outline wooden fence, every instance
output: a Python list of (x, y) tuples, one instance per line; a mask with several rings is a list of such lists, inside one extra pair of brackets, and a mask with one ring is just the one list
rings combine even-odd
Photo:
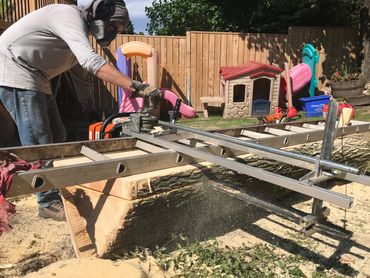
[(51, 4), (72, 4), (76, 2), (75, 0), (0, 0), (1, 9), (0, 16), (0, 21), (6, 22), (13, 23), (25, 15), (37, 9), (45, 6)]
[[(270, 64), (276, 64), (283, 68), (285, 62), (292, 66), (300, 62), (302, 49), (305, 43), (312, 43), (318, 51), (320, 58), (316, 75), (319, 79), (319, 87), (321, 88), (325, 82), (326, 76), (330, 76), (336, 69), (344, 65), (355, 69), (359, 54), (358, 34), (353, 28), (296, 27), (291, 27), (288, 34), (225, 33), (217, 32), (187, 32), (186, 37), (138, 36), (122, 35), (117, 37), (116, 41), (110, 46), (110, 50), (113, 54), (119, 46), (126, 42), (133, 41), (143, 41), (154, 47), (159, 52), (159, 69), (161, 85), (174, 91), (184, 100), (188, 99), (196, 110), (201, 110), (200, 96), (219, 96), (220, 92), (219, 83), (219, 70), (221, 66), (237, 66), (252, 60)], [(137, 76), (142, 80), (146, 80), (146, 65), (142, 58), (135, 58), (133, 62), (138, 70)], [(108, 87), (115, 97), (115, 87)]]

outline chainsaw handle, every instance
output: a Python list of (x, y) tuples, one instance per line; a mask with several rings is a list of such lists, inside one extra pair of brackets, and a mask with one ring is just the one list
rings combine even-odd
[(101, 130), (100, 130), (99, 134), (99, 138), (101, 139), (105, 138), (103, 137), (105, 134), (105, 130), (107, 126), (113, 119), (121, 117), (127, 116), (127, 113), (115, 113), (117, 114), (112, 114), (112, 115), (106, 118), (102, 124)]

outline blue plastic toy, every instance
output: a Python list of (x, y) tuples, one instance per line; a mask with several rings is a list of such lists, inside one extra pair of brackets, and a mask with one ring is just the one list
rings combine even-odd
[(318, 84), (318, 82), (316, 76), (316, 65), (319, 61), (319, 56), (315, 48), (310, 44), (306, 44), (303, 49), (302, 55), (302, 59), (303, 63), (307, 64), (310, 68), (312, 76), (309, 89), (309, 94), (312, 98), (314, 96), (315, 88), (317, 88)]

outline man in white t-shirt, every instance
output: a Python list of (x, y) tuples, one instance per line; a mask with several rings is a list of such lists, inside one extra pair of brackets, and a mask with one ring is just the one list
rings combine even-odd
[[(84, 69), (105, 81), (110, 82), (125, 89), (135, 91), (138, 95), (146, 97), (152, 94), (159, 94), (158, 90), (148, 85), (135, 81), (120, 73), (117, 69), (96, 53), (90, 43), (88, 36), (92, 33), (100, 44), (104, 47), (114, 40), (117, 34), (123, 32), (129, 21), (129, 15), (123, 0), (92, 0), (89, 4), (81, 6), (58, 4), (49, 5), (25, 16), (8, 28), (0, 37), (0, 100), (11, 115), (17, 126), (22, 146), (53, 143), (65, 141), (66, 133), (51, 89), (50, 80), (54, 77), (72, 68), (78, 64)], [(43, 218), (51, 218), (58, 221), (66, 220), (58, 189), (43, 192), (36, 193), (39, 209), (39, 216)]]

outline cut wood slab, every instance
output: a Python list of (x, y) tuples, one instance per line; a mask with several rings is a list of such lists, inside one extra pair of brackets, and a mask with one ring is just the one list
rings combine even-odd
[[(221, 182), (227, 181), (231, 184), (272, 200), (290, 192), (273, 185), (259, 182), (245, 175), (241, 175), (221, 167), (214, 167), (208, 163), (201, 164), (182, 166), (125, 177), (72, 187), (68, 187), (62, 192), (64, 199), (66, 213), (74, 248), (79, 257), (96, 255), (100, 257), (115, 258), (132, 249), (136, 246), (151, 247), (160, 246), (170, 240), (173, 234), (183, 234), (197, 239), (218, 236), (233, 229), (239, 225), (245, 225), (248, 218), (263, 217), (260, 213), (255, 213), (253, 207), (240, 203), (219, 193), (215, 193), (207, 189), (207, 184), (214, 181)], [(306, 171), (302, 169), (296, 169), (282, 163), (267, 161), (251, 155), (241, 156), (250, 165), (273, 172), (278, 172), (284, 175), (302, 176)], [(307, 144), (305, 152), (315, 152), (319, 148), (319, 144)], [(115, 153), (106, 155), (111, 157), (120, 155)], [(308, 146), (314, 148), (309, 151)]]

